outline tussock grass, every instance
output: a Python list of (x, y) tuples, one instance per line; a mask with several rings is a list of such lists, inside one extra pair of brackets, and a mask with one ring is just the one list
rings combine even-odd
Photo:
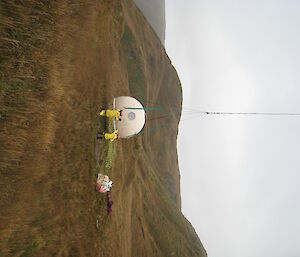
[[(96, 129), (96, 102), (101, 103), (99, 84), (103, 83), (99, 74), (99, 64), (95, 64), (97, 71), (91, 64), (99, 60), (99, 47), (94, 49), (87, 48), (87, 53), (93, 60), (86, 65), (77, 53), (82, 51), (74, 38), (84, 46), (88, 45), (85, 41), (87, 30), (81, 29), (87, 17), (99, 17), (93, 11), (97, 6), (108, 19), (110, 12), (105, 9), (101, 9), (96, 1), (61, 1), (57, 2), (45, 0), (38, 1), (32, 0), (2, 0), (0, 4), (0, 182), (0, 256), (68, 256), (70, 251), (76, 256), (90, 256), (88, 249), (95, 247), (94, 232), (96, 213), (105, 213), (105, 199), (101, 198), (97, 199), (94, 187), (95, 180), (93, 173), (95, 168), (93, 143)], [(83, 66), (85, 70), (81, 74), (78, 68)], [(90, 81), (83, 74), (89, 74)], [(81, 239), (84, 234), (87, 240)]]
[(24, 145), (27, 141), (29, 137), (26, 130), (36, 117), (43, 113), (43, 102), (47, 96), (48, 74), (47, 60), (49, 56), (47, 51), (51, 48), (51, 38), (53, 34), (53, 30), (54, 16), (52, 7), (48, 1), (4, 1), (0, 1), (0, 153), (5, 151), (5, 156), (0, 155), (0, 169), (13, 169), (18, 167), (17, 160), (24, 150)]

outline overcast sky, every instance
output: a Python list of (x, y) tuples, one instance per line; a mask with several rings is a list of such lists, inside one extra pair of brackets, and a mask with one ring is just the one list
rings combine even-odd
[(193, 119), (184, 112), (191, 108), (205, 111), (250, 112), (300, 112), (300, 1), (236, 0), (166, 0), (166, 50), (181, 79), (184, 94), (183, 115), (179, 130), (178, 147), (181, 176), (181, 187), (183, 212), (192, 223), (196, 230), (210, 257), (300, 257), (300, 251), (300, 116), (277, 117), (271, 116), (204, 116)]

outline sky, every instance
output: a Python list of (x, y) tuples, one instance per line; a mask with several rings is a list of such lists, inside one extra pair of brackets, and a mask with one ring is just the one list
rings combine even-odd
[(300, 135), (300, 116), (236, 116), (232, 115), (214, 116), (188, 115), (190, 108), (203, 111), (238, 112), (300, 112), (300, 1), (284, 0), (263, 1), (253, 0), (166, 0), (166, 50), (180, 78), (183, 89), (183, 114), (179, 129), (178, 149), (181, 178), (182, 211), (194, 227), (210, 257), (300, 257)]

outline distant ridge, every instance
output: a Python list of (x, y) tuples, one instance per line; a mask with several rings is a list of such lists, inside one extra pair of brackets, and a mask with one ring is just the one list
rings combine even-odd
[(163, 45), (165, 44), (165, 29), (166, 25), (165, 16), (165, 0), (133, 0), (142, 12), (160, 39)]

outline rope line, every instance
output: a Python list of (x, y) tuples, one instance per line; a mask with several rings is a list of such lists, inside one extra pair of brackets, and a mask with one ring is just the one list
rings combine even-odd
[(209, 115), (264, 115), (281, 116), (295, 116), (300, 115), (300, 113), (286, 113), (268, 112), (201, 112), (201, 113)]
[(181, 119), (181, 122), (185, 121), (190, 120), (196, 119), (207, 115), (249, 115), (272, 116), (300, 116), (300, 113), (288, 113), (270, 112), (205, 112), (201, 111), (203, 112), (196, 112), (192, 115), (183, 115)]

